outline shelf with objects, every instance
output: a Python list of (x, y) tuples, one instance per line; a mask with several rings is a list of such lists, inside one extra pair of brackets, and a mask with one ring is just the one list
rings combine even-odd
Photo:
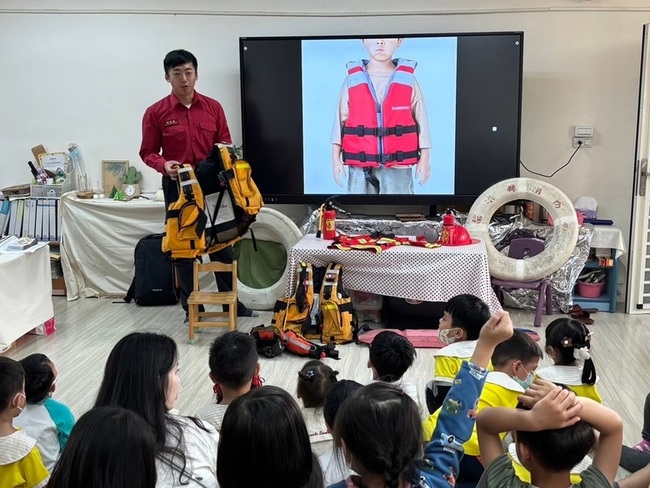
[[(580, 273), (574, 292), (573, 303), (585, 308), (594, 308), (602, 311), (615, 312), (617, 307), (619, 267), (620, 257), (627, 251), (621, 230), (611, 225), (593, 225), (593, 232), (590, 244), (589, 257)], [(585, 297), (581, 295), (590, 295)]]
[(600, 311), (615, 312), (617, 304), (617, 292), (619, 268), (619, 261), (616, 257), (616, 249), (601, 249), (592, 247), (590, 255), (578, 278), (575, 288), (573, 303), (585, 308), (594, 308)]

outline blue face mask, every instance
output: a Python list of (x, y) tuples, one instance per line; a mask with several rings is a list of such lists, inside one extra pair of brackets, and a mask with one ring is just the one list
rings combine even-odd
[(527, 373), (527, 376), (525, 380), (522, 380), (515, 375), (513, 379), (525, 390), (529, 388), (534, 381), (534, 374), (527, 371), (522, 364), (521, 368)]

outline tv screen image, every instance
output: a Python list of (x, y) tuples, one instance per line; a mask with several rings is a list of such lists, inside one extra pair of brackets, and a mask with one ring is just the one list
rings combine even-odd
[(470, 201), (495, 182), (518, 175), (520, 123), (523, 33), (502, 33), (441, 34), (331, 37), (240, 38), (243, 135), (245, 156), (252, 165), (256, 181), (267, 202), (290, 203), (319, 203), (332, 194), (345, 203), (437, 204)]

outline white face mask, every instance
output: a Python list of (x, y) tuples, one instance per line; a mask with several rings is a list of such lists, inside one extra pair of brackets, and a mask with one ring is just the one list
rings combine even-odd
[(521, 380), (515, 373), (515, 375), (513, 379), (525, 390), (529, 388), (534, 381), (535, 378), (533, 373), (529, 372), (521, 365), (521, 367), (527, 374), (527, 376), (525, 380)]
[(24, 408), (19, 406), (19, 401), (18, 399), (21, 395), (25, 400), (26, 403), (26, 398), (24, 394), (22, 393), (17, 393), (12, 401), (12, 404), (22, 412)]
[(438, 336), (441, 341), (448, 345), (452, 344), (456, 342), (456, 338), (454, 337), (449, 337), (449, 333), (452, 331), (459, 329), (457, 328), (451, 328), (449, 329), (439, 329), (438, 332)]

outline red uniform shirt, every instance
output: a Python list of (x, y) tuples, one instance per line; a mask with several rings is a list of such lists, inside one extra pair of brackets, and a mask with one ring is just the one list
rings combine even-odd
[(142, 128), (142, 141), (139, 155), (146, 164), (164, 175), (164, 161), (174, 160), (183, 163), (195, 164), (206, 158), (215, 143), (231, 143), (231, 137), (224, 112), (220, 103), (195, 91), (192, 103), (189, 109), (181, 103), (173, 93), (154, 104), (147, 109), (143, 117)]

